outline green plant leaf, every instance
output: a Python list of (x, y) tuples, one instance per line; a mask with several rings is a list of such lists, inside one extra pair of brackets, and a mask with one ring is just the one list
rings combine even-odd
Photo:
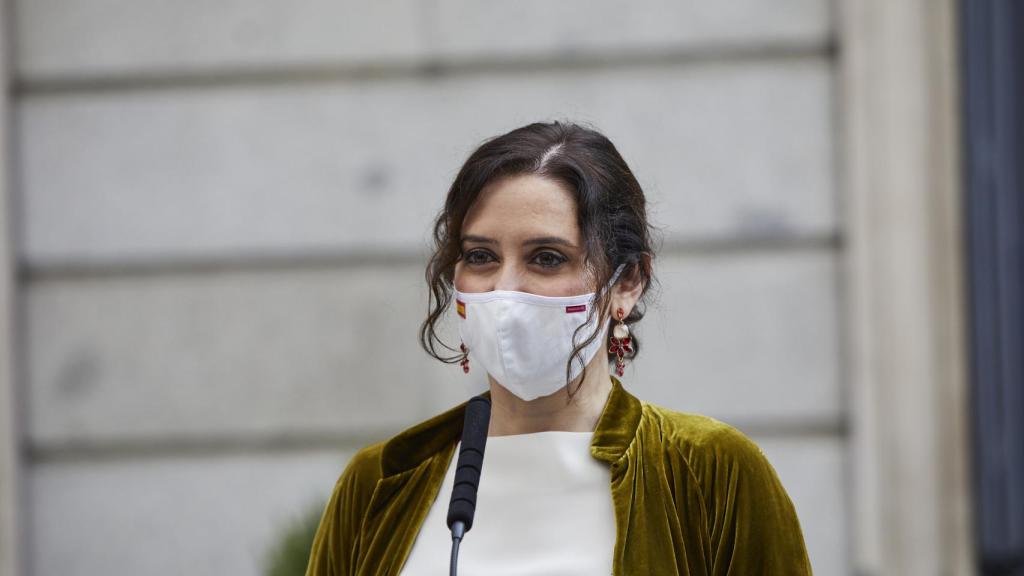
[(307, 566), (311, 547), (325, 504), (321, 502), (309, 506), (302, 514), (287, 525), (267, 554), (266, 576), (304, 576)]

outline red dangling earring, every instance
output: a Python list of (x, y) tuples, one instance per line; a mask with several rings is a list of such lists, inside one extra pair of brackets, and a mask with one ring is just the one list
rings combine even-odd
[(616, 310), (616, 319), (620, 322), (613, 329), (613, 333), (610, 339), (609, 354), (616, 354), (616, 366), (615, 371), (618, 376), (623, 376), (625, 364), (624, 357), (628, 354), (633, 354), (634, 351), (631, 344), (631, 340), (628, 327), (623, 321), (624, 313), (621, 307)]
[(462, 367), (464, 373), (468, 373), (470, 368), (469, 367), (468, 349), (464, 343), (460, 342), (460, 348), (462, 352), (462, 357), (459, 363)]

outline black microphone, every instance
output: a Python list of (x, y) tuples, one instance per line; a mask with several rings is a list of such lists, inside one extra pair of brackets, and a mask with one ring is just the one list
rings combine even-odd
[(456, 576), (457, 560), (459, 545), (465, 533), (471, 529), (475, 511), (476, 501), (489, 425), (491, 405), (490, 400), (482, 395), (469, 399), (465, 409), (464, 422), (452, 493), (447, 518), (447, 524), (452, 534), (452, 548), (450, 568), (450, 576)]

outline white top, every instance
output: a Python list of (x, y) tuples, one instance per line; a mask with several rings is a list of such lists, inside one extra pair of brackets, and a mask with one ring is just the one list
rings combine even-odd
[[(546, 431), (526, 434), (487, 437), (473, 525), (461, 542), (458, 558), (458, 575), (463, 576), (509, 576), (513, 575), (590, 576), (611, 574), (613, 549), (616, 533), (608, 464), (593, 457), (590, 452), (591, 432)], [(448, 575), (452, 540), (446, 521), (460, 445), (456, 447), (438, 495), (428, 513), (401, 572), (403, 576)]]

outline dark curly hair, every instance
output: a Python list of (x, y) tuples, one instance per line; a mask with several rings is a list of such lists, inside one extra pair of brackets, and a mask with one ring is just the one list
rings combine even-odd
[[(625, 264), (620, 278), (640, 279), (643, 284), (640, 300), (623, 322), (631, 325), (641, 320), (646, 312), (647, 295), (654, 277), (651, 264), (654, 254), (651, 244), (654, 228), (647, 220), (645, 196), (633, 173), (610, 140), (595, 129), (570, 122), (533, 123), (486, 140), (467, 158), (450, 187), (444, 206), (437, 216), (433, 228), (433, 251), (426, 268), (426, 280), (430, 288), (427, 317), (420, 327), (420, 342), (428, 354), (445, 363), (455, 363), (462, 357), (459, 351), (441, 341), (435, 329), (436, 324), (451, 304), (455, 267), (461, 256), (461, 229), (465, 215), (484, 187), (500, 177), (516, 175), (536, 175), (558, 182), (571, 192), (576, 202), (579, 228), (585, 244), (584, 265), (594, 272), (597, 282), (596, 306), (591, 307), (585, 326), (590, 323), (595, 312), (601, 310), (598, 325), (607, 320), (610, 335), (614, 318), (603, 318), (610, 297), (605, 287), (618, 265)], [(573, 335), (573, 351), (566, 365), (567, 392), (570, 381), (571, 368), (574, 361), (582, 365), (581, 385), (586, 368), (580, 353), (601, 332), (597, 329), (581, 342), (577, 342), (578, 330)], [(633, 349), (632, 359), (639, 353), (639, 342), (631, 329)], [(438, 344), (456, 355), (444, 356), (438, 353)], [(615, 355), (608, 354), (608, 362), (614, 361)]]

